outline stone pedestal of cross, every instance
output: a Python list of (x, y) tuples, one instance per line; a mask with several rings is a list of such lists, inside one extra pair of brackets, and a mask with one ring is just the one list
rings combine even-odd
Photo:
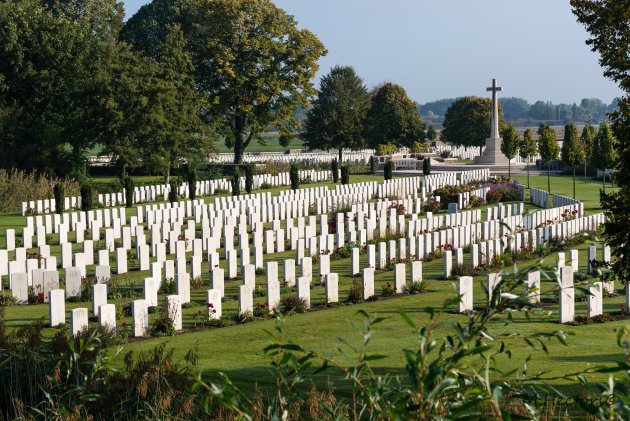
[(486, 144), (485, 149), (482, 155), (475, 158), (475, 164), (484, 165), (508, 165), (508, 160), (501, 152), (501, 139), (499, 131), (498, 98), (497, 93), (502, 91), (502, 87), (497, 85), (496, 79), (492, 79), (492, 86), (487, 88), (487, 92), (492, 92), (492, 105), (491, 128), (490, 137), (486, 139)]

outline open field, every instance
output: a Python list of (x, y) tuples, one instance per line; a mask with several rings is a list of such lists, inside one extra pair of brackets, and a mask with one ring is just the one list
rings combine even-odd
[[(377, 328), (370, 349), (373, 353), (386, 355), (384, 359), (374, 362), (375, 369), (384, 373), (404, 375), (404, 356), (402, 350), (416, 346), (416, 337), (398, 313), (405, 312), (421, 326), (429, 321), (427, 308), (434, 308), (442, 321), (465, 320), (465, 316), (454, 314), (454, 306), (442, 304), (455, 295), (454, 280), (443, 280), (443, 258), (423, 263), (423, 278), (428, 284), (428, 291), (422, 294), (397, 296), (354, 305), (343, 303), (333, 308), (323, 307), (324, 288), (318, 283), (318, 264), (313, 264), (312, 311), (287, 318), (285, 335), (288, 340), (321, 353), (333, 356), (345, 365), (351, 363), (353, 357), (339, 352), (339, 337), (357, 344), (361, 336), (350, 324), (360, 322), (359, 309), (386, 318)], [(192, 346), (199, 349), (199, 368), (207, 379), (215, 379), (220, 371), (226, 372), (239, 384), (251, 388), (253, 378), (259, 386), (268, 385), (272, 378), (268, 369), (270, 365), (262, 350), (269, 342), (268, 331), (273, 331), (274, 319), (218, 328), (200, 328), (206, 313), (205, 292), (209, 287), (208, 266), (203, 262), (203, 284), (191, 290), (191, 304), (184, 307), (184, 328), (193, 331), (168, 338), (139, 340), (122, 345), (122, 350), (146, 351), (165, 341), (182, 357)], [(507, 340), (513, 352), (513, 359), (499, 362), (505, 370), (520, 367), (529, 354), (535, 355), (529, 363), (530, 371), (548, 370), (550, 376), (561, 376), (593, 364), (616, 362), (623, 356), (615, 341), (615, 329), (627, 324), (623, 322), (577, 326), (557, 325), (557, 306), (553, 305), (548, 313), (533, 315), (530, 321), (523, 313), (514, 314), (513, 323), (506, 326), (504, 318), (493, 323), (491, 333), (498, 335), (512, 332), (524, 335), (540, 332), (550, 332), (560, 329), (575, 336), (569, 336), (566, 347), (556, 342), (549, 344), (549, 355), (532, 350), (520, 339)], [(141, 282), (149, 273), (133, 270), (138, 265), (130, 262), (130, 273), (112, 276), (117, 287), (110, 291), (109, 302), (117, 305), (117, 324), (131, 323), (131, 318), (121, 312), (123, 307), (142, 295)], [(5, 320), (9, 327), (15, 328), (48, 316), (48, 305), (8, 306)], [(587, 214), (598, 211), (599, 182), (584, 182), (580, 179), (578, 183), (578, 199), (584, 201)], [(331, 271), (339, 273), (339, 301), (345, 301), (352, 282), (349, 258), (331, 261)], [(226, 282), (226, 297), (223, 303), (224, 316), (237, 313), (239, 279)], [(5, 245), (5, 229), (19, 228), (25, 224), (25, 218), (12, 214), (5, 214), (0, 217), (0, 247)], [(552, 177), (552, 192), (570, 196), (572, 191), (571, 177)], [(375, 292), (378, 297), (387, 283), (393, 283), (393, 271), (383, 271), (375, 276)], [(483, 306), (486, 298), (482, 286), (486, 276), (477, 276), (475, 280), (475, 306)], [(605, 313), (618, 311), (625, 298), (621, 295), (605, 298)], [(280, 261), (295, 256), (295, 251), (265, 255), (265, 261)], [(351, 182), (381, 180), (380, 176), (352, 175)], [(547, 177), (531, 177), (532, 186), (546, 189)], [(586, 243), (579, 246), (581, 272), (586, 264)], [(60, 252), (56, 236), (51, 236), (51, 254), (59, 256)], [(76, 307), (91, 307), (91, 303), (67, 303), (66, 311)], [(576, 314), (586, 314), (586, 303), (576, 303)], [(556, 281), (545, 281), (541, 290), (550, 292)], [(538, 263), (537, 259), (518, 263), (521, 269)], [(555, 266), (555, 256), (551, 255), (543, 261), (546, 266)], [(265, 285), (265, 274), (258, 274), (257, 286)], [(319, 381), (324, 381), (329, 374), (334, 380), (341, 380), (332, 373), (320, 376)], [(264, 294), (254, 299), (255, 306), (264, 302)], [(275, 196), (284, 188), (268, 189)], [(361, 267), (365, 267), (366, 255), (361, 253)], [(301, 186), (305, 188), (333, 183), (320, 183)], [(527, 177), (517, 177), (523, 184)], [(207, 203), (215, 197), (204, 197)], [(166, 294), (160, 293), (160, 303)], [(109, 264), (116, 265), (112, 256)], [(295, 293), (285, 290), (283, 295)], [(51, 334), (57, 329), (46, 329)], [(469, 253), (463, 258), (469, 262)], [(511, 272), (512, 266), (503, 269)], [(88, 268), (88, 275), (94, 271)]]
[[(275, 132), (269, 132), (261, 135), (262, 144), (256, 140), (252, 140), (249, 146), (246, 150), (247, 153), (252, 153), (271, 152), (278, 153), (284, 152), (286, 148), (279, 144), (279, 133)], [(223, 140), (220, 139), (215, 142), (215, 148), (218, 153), (233, 153), (233, 148), (228, 148)], [(298, 138), (294, 138), (289, 145), (288, 149), (303, 149), (305, 144)], [(98, 145), (88, 151), (88, 155), (95, 156), (101, 153), (103, 149), (100, 145)]]

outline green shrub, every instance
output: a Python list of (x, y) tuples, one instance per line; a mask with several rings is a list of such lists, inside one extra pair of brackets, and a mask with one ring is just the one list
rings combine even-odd
[(347, 301), (354, 304), (360, 303), (364, 301), (364, 297), (363, 282), (357, 278), (353, 278), (352, 283), (350, 289), (348, 293)]
[(479, 187), (476, 185), (448, 185), (434, 190), (433, 195), (435, 196), (439, 196), (444, 208), (446, 208), (449, 203), (458, 203), (458, 196), (459, 194), (472, 191)]
[(384, 170), (384, 179), (387, 180), (391, 180), (393, 177), (393, 162), (391, 161), (389, 161), (385, 163)]
[(246, 165), (245, 170), (245, 189), (248, 194), (252, 193), (253, 185), (255, 167), (254, 164), (249, 163), (251, 164)]
[(178, 202), (179, 199), (178, 194), (178, 188), (179, 184), (174, 178), (170, 181), (169, 185), (170, 187), (168, 195), (168, 199), (170, 203), (174, 203)]
[(239, 313), (235, 313), (230, 316), (230, 320), (235, 324), (243, 324), (251, 322), (255, 320), (253, 313), (250, 311), (246, 311), (248, 312)]
[(160, 289), (162, 292), (168, 295), (171, 295), (176, 293), (177, 287), (176, 281), (172, 278), (166, 278), (162, 283)]
[(135, 188), (133, 179), (131, 176), (127, 175), (124, 179), (123, 184), (124, 184), (125, 196), (125, 203), (127, 208), (131, 208), (133, 206), (134, 188)]
[(341, 184), (347, 185), (350, 181), (350, 172), (348, 166), (345, 166), (345, 165), (341, 167)]
[[(34, 171), (27, 173), (20, 170), (11, 170), (10, 172), (4, 169), (0, 169), (0, 212), (16, 212), (22, 210), (22, 202), (34, 200), (51, 198), (54, 194), (53, 190), (53, 186), (57, 184), (63, 184), (65, 195), (69, 197), (80, 195), (80, 186), (76, 181), (68, 179), (62, 179), (51, 177), (44, 173), (38, 173)], [(27, 214), (33, 214), (37, 209), (27, 209)]]
[(260, 188), (264, 190), (269, 189), (271, 189), (273, 187), (270, 183), (266, 182), (263, 182), (260, 187)]
[(61, 214), (64, 212), (64, 185), (61, 183), (56, 183), (53, 189), (56, 206), (55, 211), (56, 213)]
[(93, 209), (94, 205), (94, 194), (92, 185), (88, 184), (82, 185), (80, 190), (81, 194), (81, 207), (83, 211), (88, 211)]
[(377, 145), (376, 150), (376, 155), (380, 156), (391, 155), (395, 154), (397, 151), (397, 146), (391, 143), (386, 143), (388, 144), (381, 144)]
[(421, 281), (419, 282), (412, 282), (406, 285), (405, 286), (404, 291), (409, 294), (413, 295), (428, 292), (428, 288), (429, 284), (428, 281)]
[(195, 200), (196, 196), (196, 189), (197, 173), (195, 168), (189, 167), (187, 171), (187, 179), (189, 195), (189, 199), (191, 200)]
[(162, 306), (158, 318), (155, 319), (150, 329), (151, 336), (157, 337), (174, 336), (176, 332), (171, 315), (169, 314), (168, 307), (166, 301)]
[(298, 169), (296, 165), (292, 163), (290, 170), (290, 174), (291, 190), (295, 190), (299, 189), (299, 186), (300, 182)]
[(234, 174), (233, 174), (231, 182), (232, 188), (232, 195), (235, 196), (240, 196), (240, 172), (237, 166), (234, 170)]
[(336, 183), (338, 182), (339, 178), (339, 163), (337, 159), (333, 159), (331, 162), (331, 167), (333, 182)]
[(429, 149), (429, 145), (430, 144), (417, 141), (413, 142), (410, 148), (410, 152), (414, 154), (428, 153)]
[(423, 161), (423, 173), (425, 176), (431, 174), (431, 159), (430, 157), (426, 157)]
[(281, 298), (280, 305), (281, 312), (284, 314), (299, 313), (304, 313), (307, 309), (307, 303), (305, 299), (299, 297), (295, 294), (291, 294), (285, 296)]

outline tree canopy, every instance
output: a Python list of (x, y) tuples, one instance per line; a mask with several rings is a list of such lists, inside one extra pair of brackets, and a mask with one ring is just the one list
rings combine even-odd
[(532, 134), (531, 129), (525, 129), (523, 136), (522, 141), (519, 147), (519, 153), (522, 158), (528, 159), (537, 154), (538, 152), (538, 146), (535, 139)]
[(365, 146), (363, 134), (363, 126), (370, 103), (370, 99), (367, 89), (352, 67), (334, 66), (330, 72), (321, 79), (317, 97), (312, 103), (312, 107), (308, 112), (304, 125), (304, 129), (300, 136), (310, 149), (335, 149), (339, 151), (339, 161), (342, 162), (342, 149), (358, 149)]
[[(441, 135), (442, 140), (457, 145), (472, 147), (480, 147), (485, 145), (485, 140), (490, 134), (491, 124), (492, 104), (490, 99), (469, 96), (460, 98), (453, 103), (446, 113), (443, 124), (443, 128)], [(499, 103), (499, 127), (501, 131), (505, 124), (501, 105)]]
[(563, 163), (571, 167), (583, 164), (585, 157), (584, 145), (579, 137), (577, 127), (572, 123), (565, 126), (565, 133), (561, 151), (561, 155)]
[(612, 245), (612, 253), (616, 258), (613, 267), (615, 274), (621, 279), (627, 282), (630, 278), (630, 96), (630, 33), (627, 29), (629, 25), (628, 5), (626, 1), (605, 1), (571, 0), (571, 5), (578, 21), (584, 25), (590, 37), (586, 42), (592, 50), (600, 54), (600, 63), (604, 70), (604, 75), (617, 82), (624, 92), (624, 96), (619, 102), (619, 111), (611, 114), (612, 130), (616, 139), (615, 145), (618, 154), (612, 165), (616, 171), (615, 180), (620, 188), (619, 192), (601, 193), (601, 205), (606, 211), (609, 220), (604, 224), (604, 236), (608, 244)]
[(519, 149), (520, 143), (520, 138), (515, 128), (511, 125), (506, 125), (501, 132), (502, 141), (501, 142), (501, 151), (508, 159), (508, 176), (511, 176), (511, 160), (516, 157)]
[(404, 88), (399, 85), (391, 83), (385, 83), (373, 93), (371, 105), (367, 113), (366, 130), (366, 137), (370, 146), (374, 148), (380, 144), (392, 143), (396, 145), (409, 147), (416, 141), (424, 141), (424, 125), (416, 109), (416, 105), (408, 96)]
[(226, 144), (234, 149), (234, 163), (239, 164), (243, 163), (243, 153), (250, 143), (271, 126), (276, 127), (285, 139), (293, 136), (297, 127), (294, 112), (298, 105), (305, 107), (315, 91), (311, 81), (317, 71), (319, 58), (325, 54), (324, 47), (314, 34), (306, 29), (298, 29), (295, 19), (273, 4), (271, 0), (217, 0), (193, 2), (190, 12), (190, 32), (188, 37), (193, 53), (197, 87), (205, 95), (208, 105), (208, 116), (214, 120), (226, 139)]
[(554, 160), (558, 159), (560, 153), (560, 149), (557, 142), (556, 135), (554, 130), (548, 127), (544, 127), (541, 132), (538, 149), (542, 159), (549, 164)]

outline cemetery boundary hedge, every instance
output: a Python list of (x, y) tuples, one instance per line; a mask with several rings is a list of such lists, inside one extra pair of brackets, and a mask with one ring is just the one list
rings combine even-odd
[(40, 174), (36, 172), (28, 173), (21, 170), (16, 170), (8, 171), (4, 169), (0, 169), (0, 212), (15, 212), (20, 211), (22, 202), (33, 200), (49, 198), (53, 198), (53, 186), (60, 182), (64, 187), (64, 192), (67, 197), (79, 195), (79, 185), (75, 180), (62, 179), (51, 177), (44, 173)]

